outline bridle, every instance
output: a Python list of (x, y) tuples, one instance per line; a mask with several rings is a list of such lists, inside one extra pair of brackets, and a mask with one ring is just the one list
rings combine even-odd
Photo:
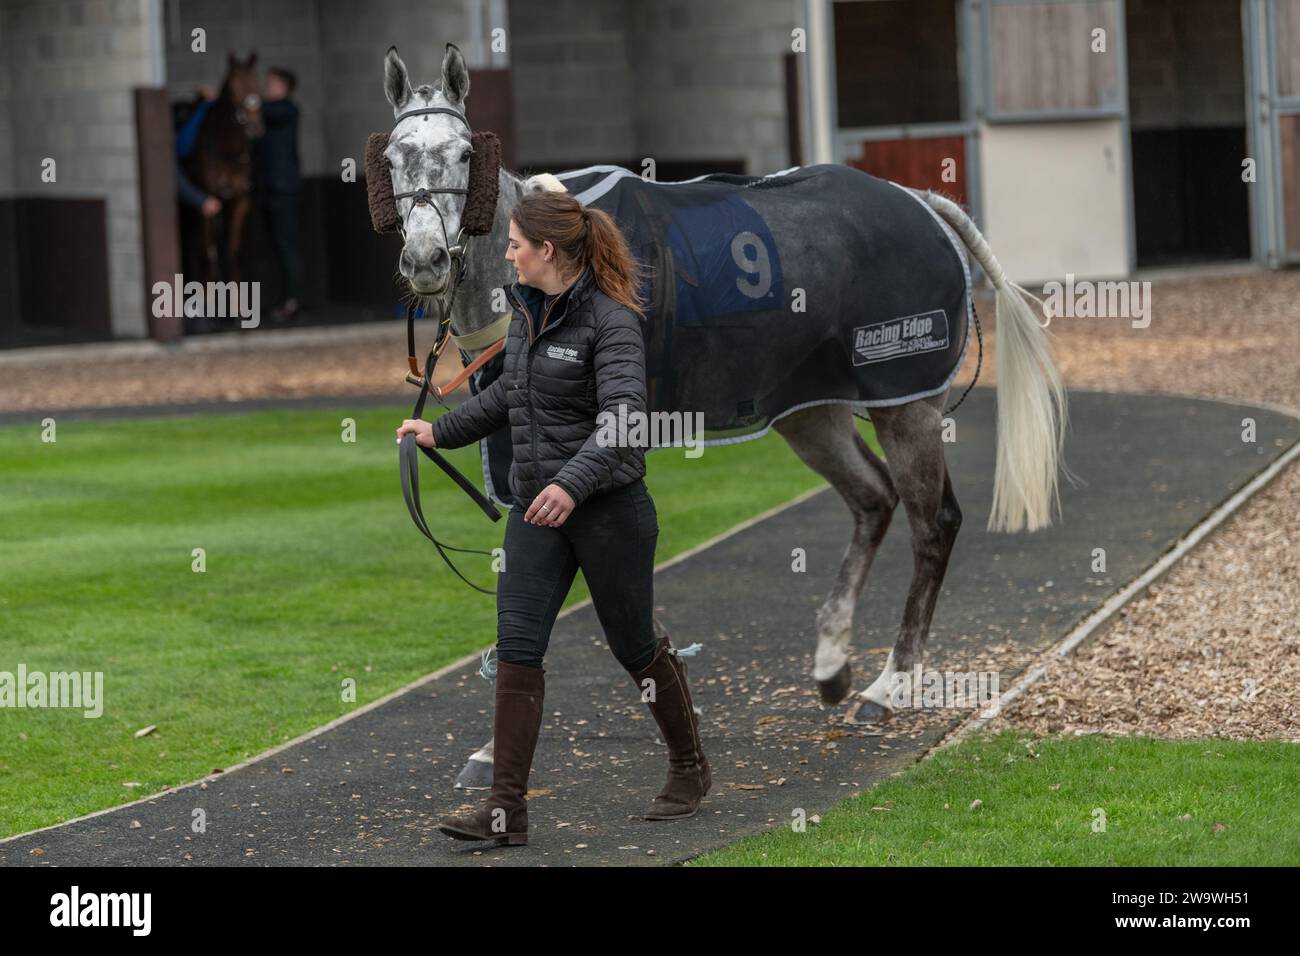
[[(500, 351), (505, 342), (500, 320), (484, 329), (458, 339), (459, 349), (487, 347), (444, 387), (433, 386), (432, 379), (437, 362), (446, 346), (453, 338), (450, 332), (451, 315), (457, 289), (465, 274), (467, 266), (467, 232), (463, 217), (455, 243), (448, 245), (451, 267), (447, 285), (432, 298), (438, 314), (438, 330), (421, 371), (416, 355), (414, 327), (416, 303), (413, 298), (407, 309), (408, 371), (405, 380), (421, 389), (410, 418), (421, 419), (428, 394), (445, 406), (445, 395), (455, 391), (473, 374)], [(474, 589), (489, 595), (497, 593), (472, 583), (457, 569), (443, 549), (492, 556), (491, 552), (447, 546), (433, 535), (423, 514), (419, 494), (417, 449), (436, 464), (495, 522), (501, 519), (500, 511), (471, 482), (435, 450), (416, 444), (414, 432), (402, 436), (399, 454), (400, 475), (404, 499), (417, 529), (433, 542), (443, 560), (461, 580)], [(393, 195), (393, 201), (412, 200), (408, 213), (421, 204), (433, 208), (443, 226), (443, 237), (448, 236), (443, 217), (432, 197), (440, 193), (465, 195), (468, 206), (470, 189), (463, 187), (420, 188)], [(446, 114), (456, 117), (470, 130), (468, 120), (460, 111), (446, 107), (424, 107), (402, 113), (397, 117), (394, 128), (408, 117), (429, 114)], [(398, 229), (405, 242), (405, 218), (398, 213)]]
[[(462, 215), (462, 223), (454, 243), (449, 244), (448, 251), (451, 265), (447, 287), (432, 297), (438, 312), (439, 329), (430, 356), (435, 364), (449, 339), (451, 314), (457, 289), (465, 274), (467, 266), (466, 229)], [(413, 320), (416, 306), (413, 300), (408, 307), (408, 362), (410, 369), (406, 381), (431, 391), (439, 402), (445, 404), (443, 397), (461, 386), (470, 375), (493, 357), (504, 346), (504, 334), (492, 335), (492, 343), (443, 389), (431, 385), (432, 365), (426, 365), (423, 377), (415, 355)], [(444, 238), (449, 236), (444, 217), (432, 197), (440, 193), (466, 195), (468, 204), (469, 189), (465, 187), (420, 187), (414, 190), (393, 194), (393, 200), (412, 199), (408, 215), (416, 206), (427, 205), (438, 215)], [(399, 114), (394, 127), (408, 117), (429, 114), (447, 114), (456, 117), (469, 129), (468, 121), (460, 111), (446, 107), (424, 107)], [(461, 349), (481, 347), (484, 331), (498, 332), (500, 323), (493, 323), (488, 329), (459, 338)], [(398, 230), (405, 242), (405, 218), (399, 214)], [(476, 344), (468, 344), (472, 338)]]
[[(234, 115), (237, 123), (242, 126), (246, 126), (250, 121), (252, 109), (256, 108), (260, 110), (261, 102), (261, 97), (255, 93), (251, 93), (241, 98), (234, 106)], [(253, 107), (247, 105), (250, 98), (256, 101)]]
[[(393, 200), (409, 198), (413, 199), (411, 209), (418, 205), (428, 205), (437, 213), (442, 224), (444, 237), (448, 235), (440, 210), (431, 198), (436, 193), (460, 194), (468, 196), (468, 187), (455, 187), (433, 188), (421, 187), (415, 190), (393, 194)], [(455, 117), (465, 124), (467, 131), (470, 130), (467, 118), (460, 111), (446, 107), (424, 107), (399, 114), (395, 122), (394, 129), (407, 117), (429, 114), (447, 114)], [(454, 248), (463, 250), (462, 244), (465, 234), (463, 225), (459, 232)], [(399, 224), (399, 230), (405, 242), (404, 217)]]

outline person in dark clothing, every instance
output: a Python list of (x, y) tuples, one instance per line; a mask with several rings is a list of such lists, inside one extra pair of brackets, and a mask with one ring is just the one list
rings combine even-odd
[(201, 211), (203, 215), (209, 218), (219, 213), (221, 209), (221, 203), (219, 198), (209, 195), (192, 182), (178, 163), (176, 170), (178, 198), (182, 204)]
[(520, 280), (502, 289), (513, 306), (501, 374), (482, 392), (432, 421), (407, 418), (397, 430), (397, 440), (412, 432), (418, 445), (451, 449), (471, 444), (509, 426), (512, 440), (511, 490), (514, 500), (504, 532), (504, 559), (497, 589), (497, 650), (492, 794), (472, 812), (451, 814), (438, 821), (440, 831), (454, 838), (512, 845), (528, 843), (527, 782), (539, 733), (545, 695), (544, 660), (553, 624), (580, 569), (608, 644), (647, 705), (669, 750), (668, 780), (643, 815), (646, 820), (674, 820), (693, 816), (713, 783), (686, 679), (686, 663), (654, 622), (653, 560), (659, 531), (655, 504), (645, 484), (645, 448), (627, 429), (627, 423), (647, 414), (643, 314), (635, 279), (639, 266), (617, 224), (604, 211), (584, 207), (567, 192), (534, 192), (519, 198), (512, 211), (505, 258), (514, 264)]
[(266, 131), (254, 148), (254, 189), (256, 198), (277, 256), (284, 280), (284, 301), (271, 312), (278, 320), (292, 320), (301, 310), (299, 301), (301, 272), (298, 245), (298, 200), (301, 184), (298, 149), (299, 108), (290, 98), (297, 86), (293, 72), (280, 67), (272, 67), (265, 80), (261, 109)]
[[(177, 186), (177, 197), (183, 208), (194, 210), (209, 220), (222, 212), (222, 200), (202, 189), (186, 173), (183, 161), (193, 153), (204, 117), (217, 98), (218, 93), (214, 87), (202, 85), (197, 88), (194, 100), (186, 106), (181, 106), (175, 134), (175, 171)], [(218, 331), (221, 325), (217, 320), (204, 316), (187, 314), (184, 321), (186, 334)], [(191, 244), (185, 257), (186, 272), (192, 272), (193, 259), (198, 253)], [(191, 227), (186, 225), (184, 235), (190, 235)]]

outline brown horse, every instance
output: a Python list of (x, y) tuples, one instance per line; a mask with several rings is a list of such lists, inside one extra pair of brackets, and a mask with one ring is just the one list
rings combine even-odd
[[(202, 281), (212, 281), (220, 277), (228, 281), (240, 281), (239, 261), (244, 227), (251, 206), (252, 176), (251, 142), (261, 137), (264, 131), (255, 51), (242, 63), (231, 51), (228, 55), (228, 71), (217, 99), (202, 121), (195, 149), (185, 162), (186, 173), (199, 188), (221, 200), (225, 232), (225, 257), (219, 254), (220, 228), (215, 218), (202, 217)], [(221, 266), (224, 257), (224, 276)]]

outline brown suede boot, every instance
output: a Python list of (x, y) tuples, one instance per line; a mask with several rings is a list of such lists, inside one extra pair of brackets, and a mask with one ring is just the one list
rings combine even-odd
[(490, 840), (496, 845), (526, 845), (528, 834), (526, 798), (528, 778), (542, 719), (544, 694), (544, 669), (497, 660), (495, 698), (493, 783), (491, 794), (478, 809), (468, 814), (444, 816), (439, 822), (438, 830), (454, 838), (464, 840)]
[(653, 680), (654, 699), (647, 702), (669, 751), (669, 771), (665, 785), (649, 806), (644, 818), (648, 820), (663, 820), (690, 817), (696, 813), (700, 802), (711, 788), (711, 771), (700, 741), (697, 721), (686, 679), (686, 662), (670, 651), (671, 645), (667, 636), (660, 636), (655, 657), (643, 671), (630, 672), (638, 688), (644, 692), (643, 680)]

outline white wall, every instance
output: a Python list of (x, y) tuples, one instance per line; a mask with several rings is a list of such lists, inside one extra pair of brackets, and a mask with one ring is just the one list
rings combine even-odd
[(1121, 277), (1132, 271), (1127, 252), (1126, 163), (1122, 124), (1118, 119), (1051, 123), (980, 124), (979, 133), (980, 164), (986, 237), (1009, 277), (1020, 283), (1063, 278), (1067, 272), (1079, 277)]

